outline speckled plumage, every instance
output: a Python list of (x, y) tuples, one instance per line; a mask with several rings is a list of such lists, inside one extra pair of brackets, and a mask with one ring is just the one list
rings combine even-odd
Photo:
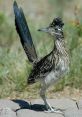
[(42, 82), (41, 83), (41, 86), (40, 95), (45, 103), (46, 109), (52, 112), (56, 112), (56, 110), (55, 110), (48, 104), (46, 100), (45, 93), (48, 87), (53, 84), (55, 83), (66, 74), (69, 69), (69, 59), (68, 54), (66, 50), (64, 39), (63, 31), (63, 27), (64, 23), (63, 23), (61, 18), (54, 18), (54, 19), (47, 28), (39, 29), (39, 31), (47, 32), (48, 33), (53, 37), (54, 45), (53, 50), (47, 55), (40, 60), (39, 61), (35, 50), (35, 49), (30, 32), (27, 24), (25, 18), (23, 11), (20, 9), (18, 7), (16, 2), (14, 2), (14, 6), (15, 20), (16, 29), (20, 37), (21, 42), (29, 60), (33, 65), (33, 69), (30, 74), (27, 81), (29, 83), (27, 84), (32, 84), (38, 81)]
[[(35, 64), (32, 71), (31, 70), (31, 74), (29, 76), (28, 81), (29, 85), (30, 83), (34, 83), (39, 80), (44, 79), (46, 78), (51, 71), (58, 72), (58, 70), (60, 71), (59, 74), (61, 75), (63, 75), (64, 71), (66, 71), (68, 69), (69, 59), (65, 46), (64, 37), (62, 27), (64, 24), (62, 23), (61, 22), (58, 26), (57, 21), (58, 18), (56, 18), (56, 22), (55, 24), (55, 20), (54, 18), (53, 22), (48, 26), (54, 28), (55, 33), (54, 38), (58, 39), (56, 40), (54, 39), (55, 42), (53, 50), (47, 55)], [(62, 21), (61, 20), (60, 18), (58, 22)], [(61, 29), (61, 32), (57, 30), (60, 29)], [(64, 67), (63, 70), (62, 71), (62, 67)], [(64, 62), (66, 65), (64, 66)], [(59, 25), (61, 24), (62, 26)], [(60, 77), (59, 75), (57, 76)]]

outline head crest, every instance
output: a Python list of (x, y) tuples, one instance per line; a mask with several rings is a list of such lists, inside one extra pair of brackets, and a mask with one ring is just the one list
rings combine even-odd
[(58, 18), (54, 18), (52, 24), (51, 22), (50, 27), (53, 27), (58, 26), (63, 27), (64, 24), (61, 18), (57, 17)]

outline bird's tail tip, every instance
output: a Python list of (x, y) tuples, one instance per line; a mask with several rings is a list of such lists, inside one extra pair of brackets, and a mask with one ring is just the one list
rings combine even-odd
[(13, 5), (13, 6), (17, 6), (18, 8), (17, 2), (14, 0)]
[(18, 8), (17, 2), (14, 0), (13, 4), (13, 8), (15, 12)]

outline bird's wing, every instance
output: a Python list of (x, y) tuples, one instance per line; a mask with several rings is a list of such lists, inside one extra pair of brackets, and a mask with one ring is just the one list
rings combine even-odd
[(38, 62), (36, 68), (37, 66), (37, 70), (38, 68), (40, 72), (42, 74), (44, 74), (52, 70), (53, 67), (52, 60), (50, 60), (50, 56), (48, 56), (50, 55), (46, 56), (43, 58)]
[(36, 50), (35, 49), (32, 39), (28, 26), (26, 20), (22, 9), (20, 8), (18, 8), (18, 6), (16, 2), (16, 0), (13, 5), (15, 17), (15, 23), (16, 29), (19, 35), (20, 39), (20, 40), (25, 51), (30, 62), (34, 62), (37, 58)]
[(38, 79), (42, 79), (43, 78), (54, 68), (53, 63), (51, 59), (50, 55), (48, 55), (46, 56), (39, 61), (36, 65), (35, 67), (34, 65), (33, 71), (32, 69), (30, 76), (29, 74), (28, 83), (29, 84), (35, 83)]

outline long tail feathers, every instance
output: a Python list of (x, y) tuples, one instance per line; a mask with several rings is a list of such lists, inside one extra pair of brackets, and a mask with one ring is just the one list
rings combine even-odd
[(18, 6), (16, 2), (16, 0), (13, 5), (15, 17), (15, 23), (16, 29), (19, 35), (20, 39), (21, 42), (23, 47), (30, 62), (34, 62), (37, 58), (37, 56), (34, 45), (32, 39), (28, 26), (23, 12), (22, 8), (18, 8)]

